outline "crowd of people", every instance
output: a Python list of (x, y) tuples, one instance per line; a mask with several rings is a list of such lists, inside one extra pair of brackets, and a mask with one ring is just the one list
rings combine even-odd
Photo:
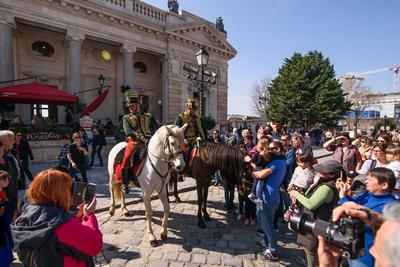
[[(346, 133), (330, 133), (324, 141), (323, 146), (326, 150), (333, 152), (332, 159), (319, 164), (313, 155), (312, 142), (305, 142), (304, 136), (297, 132), (283, 133), (279, 136), (271, 134), (267, 127), (260, 126), (254, 136), (249, 129), (243, 129), (240, 136), (236, 129), (224, 136), (219, 136), (218, 131), (213, 131), (212, 135), (215, 142), (221, 142), (225, 139), (227, 144), (238, 146), (246, 152), (245, 161), (249, 163), (252, 171), (251, 178), (243, 177), (237, 188), (239, 203), (237, 220), (243, 220), (245, 225), (256, 225), (256, 220), (260, 225), (264, 239), (258, 244), (265, 249), (258, 256), (267, 260), (275, 261), (279, 259), (279, 251), (276, 232), (280, 223), (287, 223), (294, 214), (308, 214), (310, 218), (330, 221), (336, 207), (356, 204), (379, 214), (388, 206), (398, 203), (400, 188), (400, 148), (392, 142), (391, 135), (385, 132), (377, 134), (374, 139), (367, 136), (358, 135), (354, 140)], [(298, 233), (297, 243), (303, 247), (307, 262), (307, 266), (324, 266), (323, 260), (318, 253), (318, 247), (322, 243), (311, 233), (302, 234)], [(374, 266), (375, 261), (372, 249), (375, 239), (375, 234), (368, 222), (366, 226), (363, 256), (348, 260), (347, 265), (352, 266)], [(225, 195), (225, 208), (230, 211), (235, 209), (234, 203), (235, 187), (220, 181), (220, 175), (216, 174), (214, 178), (214, 185), (224, 185)], [(397, 239), (397, 252), (399, 252), (400, 244)], [(324, 249), (330, 246), (323, 242)], [(398, 207), (391, 209), (398, 212)]]

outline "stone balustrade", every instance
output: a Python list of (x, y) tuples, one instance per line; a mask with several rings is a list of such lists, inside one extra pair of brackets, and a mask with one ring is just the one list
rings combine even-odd
[(166, 23), (167, 17), (167, 12), (164, 11), (142, 2), (135, 2), (134, 5), (134, 13), (148, 19), (152, 19), (158, 22), (165, 23)]
[(106, 0), (106, 3), (108, 3), (116, 5), (118, 7), (120, 7), (125, 8), (126, 6), (126, 0)]

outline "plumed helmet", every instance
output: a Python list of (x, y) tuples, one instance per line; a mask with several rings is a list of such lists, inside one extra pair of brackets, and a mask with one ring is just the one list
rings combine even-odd
[(186, 107), (192, 109), (198, 109), (198, 103), (197, 99), (187, 99), (186, 103)]
[(126, 101), (127, 99), (126, 106), (128, 107), (134, 104), (141, 104), (140, 101), (139, 95), (134, 93), (127, 93), (126, 96)]

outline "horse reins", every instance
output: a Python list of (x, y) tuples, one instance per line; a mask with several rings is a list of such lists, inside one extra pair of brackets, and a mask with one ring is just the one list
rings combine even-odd
[[(170, 172), (171, 168), (171, 163), (170, 161), (174, 156), (182, 153), (182, 151), (176, 153), (172, 153), (170, 144), (169, 139), (170, 134), (168, 134), (164, 142), (164, 150), (167, 146), (169, 153), (170, 151), (169, 158), (167, 159), (160, 159), (163, 161), (167, 162), (168, 166), (168, 169), (165, 175), (162, 175), (156, 168), (154, 164), (151, 159), (150, 155), (149, 156), (148, 158), (151, 165), (154, 170), (160, 177), (162, 181), (162, 186), (158, 194), (160, 194), (165, 184), (165, 181), (167, 177)], [(147, 144), (145, 142), (145, 146), (148, 152), (148, 153), (152, 155), (154, 157), (159, 159), (160, 157), (155, 155), (149, 151)]]

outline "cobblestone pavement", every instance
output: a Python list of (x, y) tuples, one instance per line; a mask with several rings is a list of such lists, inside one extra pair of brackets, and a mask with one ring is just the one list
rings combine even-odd
[[(295, 243), (295, 234), (289, 231), (286, 224), (282, 224), (279, 230), (278, 235), (281, 262), (269, 262), (256, 258), (256, 253), (262, 250), (254, 244), (262, 238), (256, 234), (257, 226), (245, 226), (242, 221), (236, 220), (236, 214), (225, 211), (223, 204), (224, 192), (223, 187), (210, 187), (209, 194), (208, 210), (212, 219), (207, 225), (207, 229), (199, 229), (197, 225), (196, 212), (197, 212), (196, 191), (187, 192), (180, 195), (183, 202), (179, 204), (171, 203), (171, 209), (169, 223), (168, 239), (164, 241), (159, 241), (159, 246), (155, 248), (151, 247), (148, 241), (148, 236), (146, 232), (146, 222), (143, 203), (128, 206), (131, 216), (125, 218), (119, 211), (112, 217), (106, 212), (97, 214), (104, 241), (103, 251), (96, 257), (96, 266), (171, 266), (288, 266), (305, 266), (305, 257), (303, 252)], [(158, 240), (160, 236), (162, 212), (162, 203), (158, 200), (153, 200), (152, 204), (154, 212), (153, 221), (153, 230)]]

